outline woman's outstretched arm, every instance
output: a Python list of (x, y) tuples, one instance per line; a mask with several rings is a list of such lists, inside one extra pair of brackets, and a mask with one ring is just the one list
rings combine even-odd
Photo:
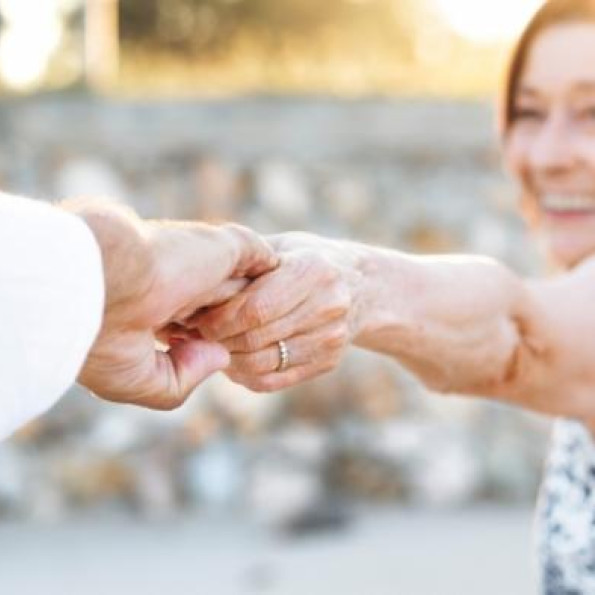
[(362, 259), (363, 283), (360, 312), (353, 341), (356, 345), (396, 357), (426, 384), (437, 391), (493, 397), (549, 414), (577, 417), (587, 421), (595, 417), (595, 262), (588, 262), (570, 273), (547, 279), (523, 280), (495, 260), (472, 256), (416, 257), (382, 249), (366, 248)]
[[(595, 263), (588, 263), (571, 273), (549, 280), (523, 280), (498, 262), (488, 258), (468, 256), (412, 256), (400, 252), (349, 242), (329, 240), (307, 234), (285, 234), (272, 240), (283, 257), (281, 268), (259, 279), (230, 303), (200, 315), (194, 322), (208, 338), (221, 340), (233, 354), (229, 377), (256, 390), (275, 390), (301, 382), (335, 367), (349, 343), (396, 358), (436, 391), (493, 397), (550, 414), (572, 416), (587, 421), (595, 416)], [(285, 341), (290, 353), (290, 368), (279, 372), (279, 340)]]

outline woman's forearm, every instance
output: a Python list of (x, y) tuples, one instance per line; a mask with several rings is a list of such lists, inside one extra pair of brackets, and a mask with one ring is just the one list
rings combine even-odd
[(417, 257), (388, 250), (360, 247), (361, 289), (358, 300), (354, 342), (358, 346), (396, 357), (430, 387), (443, 392), (469, 393), (515, 399), (519, 392), (537, 384), (537, 374), (547, 347), (546, 326), (532, 324), (538, 317), (539, 306), (524, 282), (503, 266), (491, 259), (471, 256)]

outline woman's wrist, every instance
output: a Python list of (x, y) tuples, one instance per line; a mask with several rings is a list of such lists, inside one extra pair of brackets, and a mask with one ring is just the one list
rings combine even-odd
[(410, 306), (415, 298), (411, 292), (412, 277), (411, 264), (405, 256), (397, 252), (381, 248), (359, 245), (358, 267), (361, 279), (356, 298), (354, 323), (353, 344), (366, 349), (392, 354), (395, 346), (395, 336), (406, 335), (412, 321)]

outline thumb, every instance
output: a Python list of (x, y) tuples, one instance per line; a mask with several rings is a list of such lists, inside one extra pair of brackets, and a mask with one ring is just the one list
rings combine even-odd
[[(217, 371), (223, 370), (229, 365), (230, 359), (229, 353), (221, 344), (200, 339), (174, 343), (167, 353), (157, 352), (157, 368), (161, 370), (159, 374), (163, 382), (161, 394), (158, 400), (169, 404), (166, 408), (173, 408), (182, 404), (197, 386)], [(144, 405), (151, 406), (148, 402)]]

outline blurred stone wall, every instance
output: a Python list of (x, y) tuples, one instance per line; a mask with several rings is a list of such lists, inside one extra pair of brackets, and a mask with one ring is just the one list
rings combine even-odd
[[(502, 174), (491, 107), (488, 103), (374, 99), (362, 100), (252, 98), (218, 101), (130, 102), (60, 96), (0, 103), (0, 181), (4, 189), (48, 200), (87, 194), (131, 204), (144, 216), (239, 220), (265, 233), (301, 229), (419, 252), (472, 252), (497, 256), (522, 273), (536, 271), (539, 263), (516, 212), (515, 188)], [(104, 404), (76, 387), (50, 414), (28, 426), (0, 448), (0, 514), (46, 520), (100, 508), (123, 508), (148, 516), (167, 516), (190, 507), (245, 511), (277, 527), (299, 530), (344, 523), (358, 502), (408, 502), (438, 506), (461, 505), (478, 499), (525, 500), (533, 498), (539, 478), (547, 432), (546, 421), (490, 403), (431, 395), (390, 360), (354, 351), (339, 371), (281, 395), (256, 396), (218, 376), (203, 386), (181, 411), (163, 414)]]

